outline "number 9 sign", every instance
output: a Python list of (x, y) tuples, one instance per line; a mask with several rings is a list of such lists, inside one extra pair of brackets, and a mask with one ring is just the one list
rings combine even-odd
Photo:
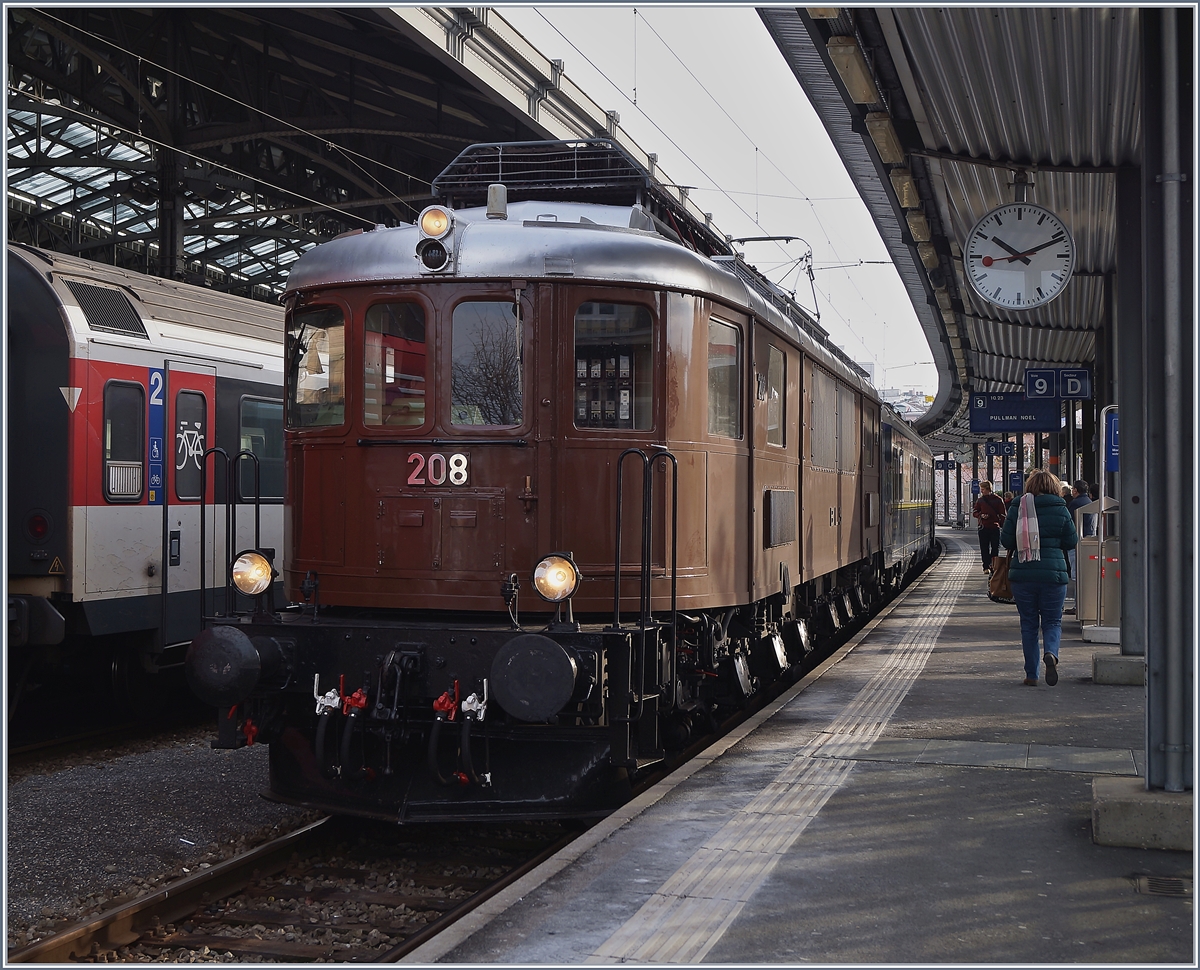
[(1025, 398), (1030, 399), (1038, 399), (1055, 398), (1057, 394), (1056, 380), (1057, 376), (1055, 369), (1026, 369), (1025, 374)]

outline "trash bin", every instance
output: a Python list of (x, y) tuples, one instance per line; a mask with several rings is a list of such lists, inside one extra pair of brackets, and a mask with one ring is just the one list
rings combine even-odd
[[(1076, 554), (1078, 572), (1076, 605), (1078, 621), (1083, 625), (1120, 626), (1120, 540), (1117, 536), (1103, 541), (1104, 558), (1102, 563), (1098, 563), (1098, 540), (1094, 535), (1080, 538)], [(1097, 619), (1098, 598), (1096, 592), (1102, 588), (1099, 605), (1100, 615)]]
[[(1078, 620), (1082, 626), (1120, 627), (1120, 536), (1114, 535), (1119, 504), (1108, 496), (1078, 508), (1074, 514), (1076, 529), (1081, 536), (1076, 550), (1077, 578), (1076, 608)], [(1082, 536), (1083, 515), (1097, 516), (1098, 536)], [(1102, 507), (1104, 515), (1099, 516)]]

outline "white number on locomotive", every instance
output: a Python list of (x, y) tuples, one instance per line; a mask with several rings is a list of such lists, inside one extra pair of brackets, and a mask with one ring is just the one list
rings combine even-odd
[(419, 453), (409, 453), (407, 463), (414, 466), (406, 482), (411, 485), (444, 485), (447, 481), (454, 486), (464, 486), (468, 480), (468, 455), (464, 453), (454, 453), (448, 456), (438, 453), (427, 455)]

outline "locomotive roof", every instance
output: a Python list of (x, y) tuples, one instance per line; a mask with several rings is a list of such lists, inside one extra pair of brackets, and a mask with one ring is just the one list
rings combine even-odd
[(178, 281), (146, 275), (110, 265), (10, 242), (8, 252), (24, 261), (48, 282), (60, 301), (72, 306), (80, 302), (77, 295), (67, 284), (69, 280), (117, 288), (133, 299), (133, 305), (144, 319), (255, 338), (282, 345), (284, 319), (282, 307)]
[(455, 266), (453, 274), (423, 272), (415, 249), (422, 236), (416, 226), (382, 228), (344, 236), (308, 250), (292, 267), (284, 296), (315, 287), (415, 281), (432, 282), (489, 279), (549, 279), (628, 284), (703, 294), (750, 312), (801, 346), (843, 380), (877, 399), (876, 390), (828, 345), (818, 327), (804, 327), (771, 304), (737, 272), (736, 257), (707, 258), (660, 234), (655, 220), (641, 205), (621, 206), (558, 201), (526, 201), (509, 204), (506, 219), (488, 219), (482, 206), (453, 211)]

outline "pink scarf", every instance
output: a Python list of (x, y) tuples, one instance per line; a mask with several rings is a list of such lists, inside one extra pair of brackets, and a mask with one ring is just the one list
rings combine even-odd
[(1040, 561), (1040, 534), (1035, 505), (1035, 499), (1032, 494), (1026, 493), (1021, 497), (1018, 515), (1017, 528), (1017, 544), (1018, 562)]

